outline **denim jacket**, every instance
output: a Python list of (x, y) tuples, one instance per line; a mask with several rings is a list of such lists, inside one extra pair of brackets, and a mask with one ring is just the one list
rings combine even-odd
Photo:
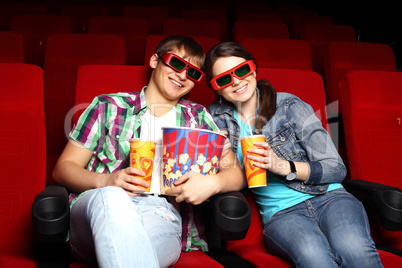
[[(277, 110), (273, 117), (260, 129), (254, 129), (253, 134), (264, 134), (266, 143), (268, 143), (279, 158), (299, 162), (307, 162), (309, 167), (309, 174), (307, 180), (303, 182), (299, 180), (287, 181), (283, 176), (278, 176), (283, 183), (287, 184), (292, 188), (301, 192), (313, 194), (322, 194), (326, 192), (330, 183), (337, 183), (342, 182), (346, 175), (346, 168), (333, 143), (329, 134), (322, 126), (321, 122), (316, 116), (312, 107), (295, 96), (288, 93), (277, 93)], [(216, 101), (210, 105), (209, 109), (216, 123), (221, 130), (225, 130), (229, 133), (229, 137), (233, 152), (237, 154), (240, 131), (240, 127), (234, 117), (234, 105), (224, 100), (221, 102)], [(256, 116), (258, 115), (259, 107), (257, 107)], [(260, 96), (257, 88), (258, 98)]]

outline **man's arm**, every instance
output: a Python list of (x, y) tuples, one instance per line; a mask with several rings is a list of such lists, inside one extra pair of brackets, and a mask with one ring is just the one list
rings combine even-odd
[[(74, 192), (82, 192), (90, 189), (99, 188), (107, 186), (117, 186), (126, 190), (129, 195), (138, 195), (133, 193), (135, 191), (140, 192), (144, 192), (146, 187), (148, 187), (148, 182), (136, 177), (137, 174), (139, 176), (144, 175), (142, 171), (134, 168), (127, 168), (111, 174), (105, 174), (93, 172), (86, 170), (85, 167), (92, 156), (94, 152), (84, 147), (75, 141), (70, 140), (67, 144), (56, 164), (53, 174), (54, 180), (59, 184)], [(134, 184), (142, 185), (143, 187), (134, 186)]]
[(244, 172), (243, 172), (237, 159), (231, 150), (220, 162), (218, 173), (214, 175), (204, 175), (193, 172), (189, 172), (179, 178), (175, 183), (175, 187), (166, 191), (166, 194), (178, 194), (175, 201), (180, 202), (184, 201), (196, 205), (200, 204), (215, 194), (233, 191), (238, 191), (246, 186), (246, 178)]

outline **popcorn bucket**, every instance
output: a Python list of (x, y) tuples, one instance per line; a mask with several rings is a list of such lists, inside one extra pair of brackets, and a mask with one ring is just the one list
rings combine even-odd
[(163, 128), (163, 181), (161, 187), (161, 192), (174, 187), (174, 182), (183, 175), (190, 171), (197, 172), (205, 175), (216, 174), (218, 169), (220, 159), (224, 146), (226, 136), (213, 131), (183, 127), (181, 128)]

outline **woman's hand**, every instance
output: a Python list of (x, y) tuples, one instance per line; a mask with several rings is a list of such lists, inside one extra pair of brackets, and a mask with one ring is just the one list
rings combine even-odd
[(268, 170), (277, 175), (286, 176), (290, 171), (290, 166), (288, 161), (282, 159), (277, 156), (271, 148), (269, 144), (265, 142), (257, 141), (253, 143), (259, 149), (248, 149), (247, 152), (250, 153), (258, 154), (259, 156), (247, 154), (247, 159), (254, 161), (253, 165), (257, 167), (262, 168)]
[[(230, 151), (231, 145), (229, 138), (226, 138), (224, 145), (223, 151), (222, 152), (221, 159), (225, 157)], [(228, 136), (228, 132), (226, 131), (220, 131), (219, 133), (226, 136), (226, 137)]]
[(129, 167), (118, 171), (114, 173), (108, 174), (105, 180), (105, 186), (115, 186), (123, 188), (130, 196), (137, 196), (144, 192), (149, 185), (149, 183), (140, 177), (146, 176), (144, 172), (136, 168)]

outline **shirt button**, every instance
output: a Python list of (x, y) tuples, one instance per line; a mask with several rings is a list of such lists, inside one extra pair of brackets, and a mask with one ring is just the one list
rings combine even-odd
[(188, 238), (190, 235), (191, 237), (191, 233), (187, 233)]
[(301, 184), (301, 188), (304, 189), (305, 189), (306, 186), (303, 184)]
[(259, 129), (255, 130), (256, 134), (259, 134), (261, 132), (258, 130)]
[(317, 190), (322, 191), (324, 191), (324, 189), (325, 188), (321, 187)]
[(120, 139), (120, 135), (116, 135), (117, 140), (119, 137)]
[(286, 140), (285, 137), (280, 136), (280, 140), (283, 142)]

